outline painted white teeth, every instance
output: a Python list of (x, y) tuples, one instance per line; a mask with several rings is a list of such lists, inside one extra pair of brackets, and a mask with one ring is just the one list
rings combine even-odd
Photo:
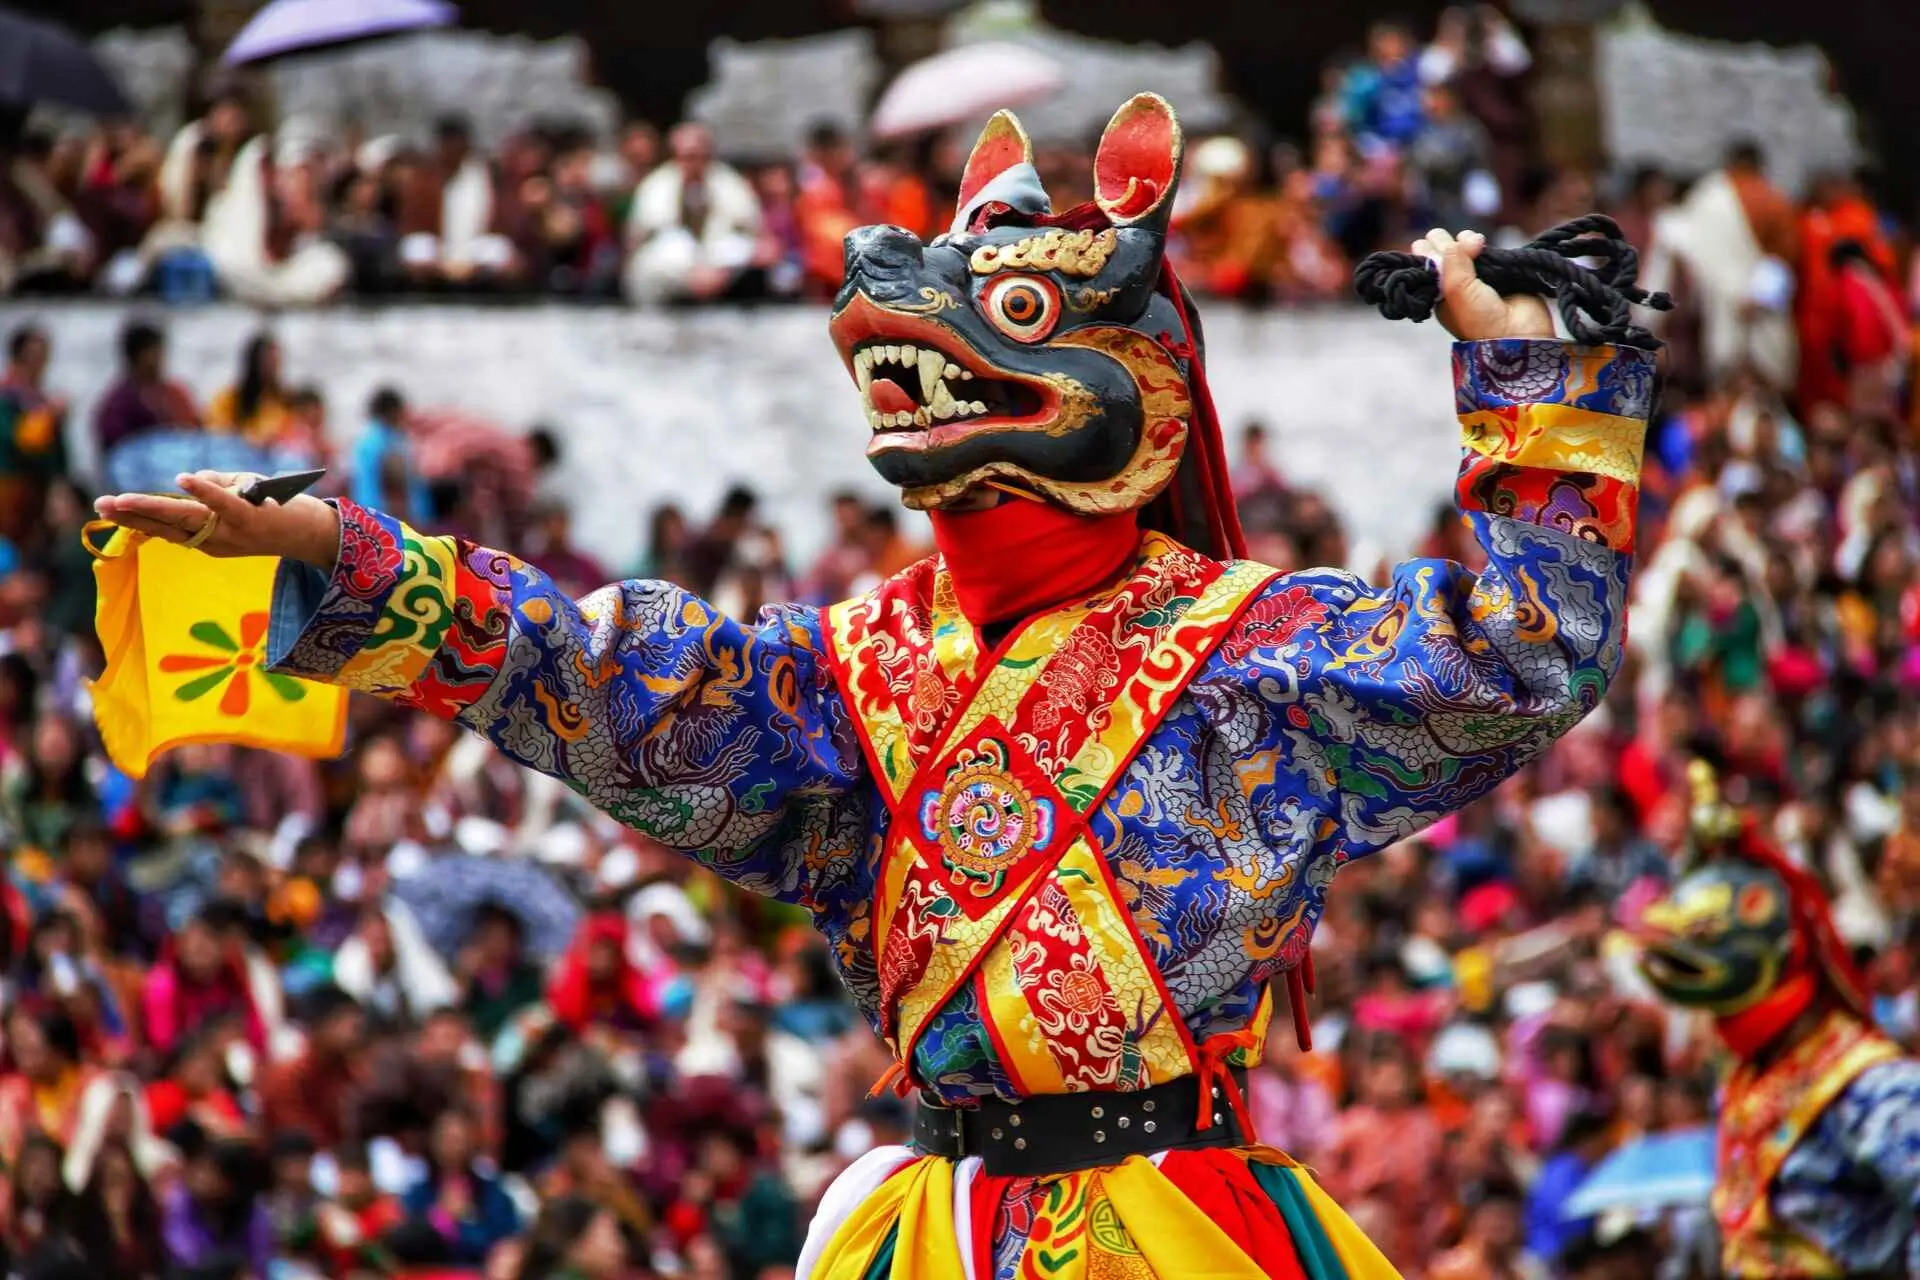
[(923, 428), (930, 426), (932, 420), (927, 408), (923, 407), (913, 412), (912, 419), (914, 425)]
[(941, 375), (945, 362), (944, 356), (936, 350), (920, 350), (917, 355), (918, 372), (921, 392), (921, 401), (926, 404), (931, 404), (936, 391), (942, 387)]
[(962, 375), (962, 371), (957, 365), (947, 364), (944, 368), (941, 376), (947, 380), (954, 380), (959, 379)]
[(986, 414), (987, 408), (983, 402), (975, 401), (968, 406), (972, 413), (977, 414)]
[(934, 387), (928, 400), (928, 406), (935, 416), (942, 419), (950, 417), (960, 407), (944, 383), (938, 383)]
[(973, 380), (975, 375), (970, 371), (962, 370), (959, 375), (962, 380)]

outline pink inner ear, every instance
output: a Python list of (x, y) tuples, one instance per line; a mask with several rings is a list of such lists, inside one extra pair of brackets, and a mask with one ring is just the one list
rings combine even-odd
[(957, 208), (964, 210), (993, 179), (1027, 159), (1026, 145), (1018, 129), (1003, 117), (995, 117), (981, 136), (969, 158), (961, 180)]
[(1111, 216), (1120, 219), (1136, 218), (1152, 210), (1174, 181), (1175, 122), (1163, 105), (1151, 100), (1130, 102), (1103, 133), (1095, 160), (1096, 198)]

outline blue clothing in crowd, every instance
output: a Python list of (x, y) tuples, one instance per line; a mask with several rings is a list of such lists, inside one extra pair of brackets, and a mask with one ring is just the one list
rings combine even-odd
[(428, 486), (413, 466), (409, 444), (404, 429), (376, 418), (369, 421), (354, 448), (350, 496), (358, 504), (391, 510), (395, 504), (393, 495), (387, 490), (388, 477), (397, 474), (404, 477), (404, 497), (408, 512), (407, 519), (417, 522), (429, 521), (434, 514)]

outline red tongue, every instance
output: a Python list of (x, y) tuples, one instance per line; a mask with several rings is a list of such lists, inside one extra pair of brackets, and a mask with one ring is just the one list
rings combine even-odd
[(874, 409), (883, 414), (915, 411), (919, 406), (916, 400), (897, 384), (887, 380), (876, 379), (870, 384), (869, 397)]

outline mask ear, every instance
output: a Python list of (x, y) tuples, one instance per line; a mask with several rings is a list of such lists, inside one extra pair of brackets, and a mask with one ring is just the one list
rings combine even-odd
[(957, 212), (965, 215), (983, 190), (997, 177), (1016, 166), (1031, 164), (1033, 157), (1031, 142), (1017, 118), (1010, 111), (1002, 110), (994, 114), (984, 128), (969, 157), (960, 183)]
[(1141, 93), (1122, 105), (1104, 130), (1094, 161), (1095, 201), (1118, 227), (1153, 222), (1164, 225), (1171, 215), (1173, 194), (1178, 182), (1183, 154), (1183, 135), (1171, 105), (1155, 93)]

